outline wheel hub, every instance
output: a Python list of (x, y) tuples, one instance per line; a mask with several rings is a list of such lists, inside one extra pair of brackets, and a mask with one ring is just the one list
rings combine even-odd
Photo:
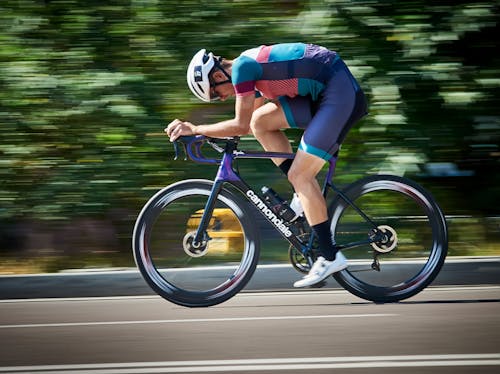
[(370, 243), (373, 249), (380, 253), (387, 253), (392, 251), (396, 247), (398, 243), (398, 239), (396, 231), (391, 227), (387, 225), (382, 225), (377, 227), (377, 228), (373, 235), (380, 236), (381, 240)]
[(193, 258), (202, 257), (207, 253), (208, 249), (208, 241), (206, 240), (197, 243), (193, 242), (197, 232), (193, 231), (188, 233), (184, 236), (183, 243), (183, 248), (186, 254)]

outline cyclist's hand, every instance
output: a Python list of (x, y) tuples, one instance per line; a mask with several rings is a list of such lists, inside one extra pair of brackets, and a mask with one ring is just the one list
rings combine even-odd
[(175, 141), (179, 137), (185, 135), (193, 135), (194, 131), (195, 125), (189, 122), (178, 120), (180, 119), (176, 119), (170, 123), (164, 130), (170, 138), (171, 142)]

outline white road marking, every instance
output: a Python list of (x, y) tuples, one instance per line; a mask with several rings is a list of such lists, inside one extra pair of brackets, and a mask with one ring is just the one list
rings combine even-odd
[(45, 323), (23, 324), (0, 325), (0, 329), (38, 328), (65, 327), (94, 326), (132, 325), (153, 324), (167, 324), (190, 323), (203, 323), (208, 322), (212, 323), (221, 322), (259, 321), (280, 320), (322, 319), (355, 318), (363, 318), (390, 317), (397, 316), (397, 314), (343, 314), (341, 315), (307, 315), (285, 316), (244, 317), (214, 318), (182, 319), (160, 320), (113, 321), (81, 322), (57, 323)]
[(179, 361), (119, 363), (97, 364), (44, 365), (0, 367), (0, 373), (58, 373), (65, 372), (97, 374), (157, 373), (208, 372), (262, 371), (302, 370), (352, 368), (428, 367), (475, 366), (500, 366), (500, 353), (492, 353), (488, 354), (447, 354), (425, 355), (375, 356), (331, 357), (301, 358), (251, 359), (227, 360)]

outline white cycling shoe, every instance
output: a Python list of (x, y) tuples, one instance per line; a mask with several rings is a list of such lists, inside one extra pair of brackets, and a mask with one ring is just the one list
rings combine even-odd
[(340, 250), (336, 255), (335, 261), (327, 261), (324, 257), (320, 256), (315, 262), (312, 267), (309, 273), (300, 280), (294, 283), (294, 287), (298, 288), (311, 286), (320, 282), (325, 279), (332, 274), (342, 270), (348, 267), (347, 260)]

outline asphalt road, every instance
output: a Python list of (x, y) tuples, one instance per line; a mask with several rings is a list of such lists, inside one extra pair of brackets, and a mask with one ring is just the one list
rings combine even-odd
[(189, 372), (288, 373), (496, 373), (500, 372), (500, 286), (433, 287), (404, 302), (379, 305), (363, 301), (341, 290), (315, 290), (280, 292), (243, 293), (223, 304), (207, 309), (188, 309), (174, 305), (156, 296), (56, 299), (0, 300), (0, 373), (149, 373)]

